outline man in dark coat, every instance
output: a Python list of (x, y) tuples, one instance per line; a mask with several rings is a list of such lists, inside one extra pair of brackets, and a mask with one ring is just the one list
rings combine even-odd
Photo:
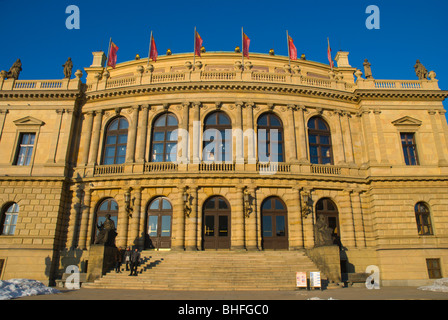
[(137, 248), (134, 250), (136, 251), (132, 252), (131, 259), (131, 271), (130, 276), (137, 276), (137, 266), (139, 265), (140, 257), (140, 253)]

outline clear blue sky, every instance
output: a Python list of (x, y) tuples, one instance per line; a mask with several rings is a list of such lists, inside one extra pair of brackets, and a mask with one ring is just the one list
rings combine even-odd
[[(70, 55), (74, 63), (74, 70), (86, 68), (92, 63), (92, 51), (107, 50), (110, 36), (119, 47), (118, 62), (132, 60), (138, 52), (142, 58), (147, 57), (150, 31), (153, 30), (159, 54), (163, 55), (169, 47), (174, 54), (193, 51), (193, 31), (195, 26), (203, 39), (206, 51), (233, 51), (236, 45), (241, 45), (241, 26), (251, 40), (250, 52), (267, 53), (273, 47), (277, 55), (287, 55), (286, 29), (292, 37), (300, 54), (305, 53), (308, 60), (328, 63), (326, 57), (327, 37), (329, 37), (334, 56), (338, 50), (350, 51), (349, 60), (352, 66), (363, 70), (362, 62), (366, 57), (372, 65), (373, 76), (378, 79), (416, 79), (413, 66), (418, 58), (429, 70), (435, 70), (440, 88), (448, 90), (448, 0), (412, 0), (255, 0), (142, 1), (134, 0), (125, 1), (71, 0), (13, 0), (0, 0), (0, 37), (1, 41), (0, 58), (0, 70), (8, 70), (17, 57), (21, 59), (23, 68), (20, 79), (63, 79), (62, 65)], [(380, 10), (380, 30), (368, 30), (364, 24), (368, 16), (365, 12), (368, 5), (377, 5)], [(67, 30), (65, 23), (68, 16), (65, 12), (68, 5), (77, 5), (80, 10), (80, 30)]]

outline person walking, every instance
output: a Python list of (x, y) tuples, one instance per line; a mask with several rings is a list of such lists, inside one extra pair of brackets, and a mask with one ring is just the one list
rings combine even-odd
[(121, 270), (120, 270), (122, 262), (123, 255), (123, 251), (121, 247), (120, 247), (118, 248), (117, 248), (115, 256), (115, 263), (116, 261), (115, 268), (115, 272), (117, 273), (121, 273)]
[(140, 252), (137, 250), (139, 249), (135, 249), (130, 258), (131, 272), (129, 276), (137, 276), (137, 268), (139, 264), (140, 260)]
[(126, 271), (129, 271), (130, 261), (130, 257), (131, 259), (132, 252), (130, 248), (131, 247), (127, 247), (124, 254), (124, 257), (126, 265)]

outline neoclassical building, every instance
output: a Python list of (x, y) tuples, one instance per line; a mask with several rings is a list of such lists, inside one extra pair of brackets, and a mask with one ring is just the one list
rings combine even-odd
[(88, 268), (89, 250), (98, 235), (97, 227), (109, 214), (117, 229), (116, 246), (131, 246), (144, 250), (307, 250), (323, 244), (320, 221), (331, 234), (331, 241), (341, 248), (341, 269), (343, 273), (362, 272), (371, 264), (380, 267), (382, 285), (421, 285), (448, 274), (448, 128), (442, 101), (448, 96), (448, 92), (440, 90), (433, 73), (430, 80), (381, 80), (363, 77), (361, 71), (349, 65), (348, 52), (337, 52), (335, 69), (324, 64), (306, 60), (288, 62), (287, 57), (254, 53), (241, 64), (241, 54), (229, 52), (207, 52), (193, 61), (192, 53), (161, 56), (156, 62), (138, 59), (118, 64), (115, 69), (104, 67), (104, 52), (94, 52), (92, 65), (86, 68), (86, 84), (81, 81), (83, 73), (79, 69), (71, 80), (13, 80), (2, 74), (0, 81), (0, 264), (1, 279), (25, 277), (52, 283), (66, 264), (77, 264), (83, 269)]

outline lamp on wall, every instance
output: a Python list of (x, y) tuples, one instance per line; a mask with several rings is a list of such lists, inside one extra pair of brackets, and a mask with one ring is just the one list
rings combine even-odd
[(250, 196), (251, 198), (249, 191), (247, 187), (245, 187), (243, 192), (244, 208), (244, 213), (246, 218), (248, 218), (249, 217), (251, 212), (252, 212), (252, 208), (250, 204)]
[(128, 216), (128, 217), (132, 218), (132, 215), (133, 209), (131, 206), (131, 192), (132, 188), (128, 188), (125, 192), (124, 194), (125, 204), (125, 210)]
[(302, 217), (307, 218), (307, 217), (312, 211), (311, 197), (309, 192), (307, 191), (306, 191), (302, 193)]
[(192, 210), (190, 204), (189, 206), (190, 195), (188, 191), (188, 189), (190, 188), (186, 187), (183, 189), (182, 200), (183, 198), (184, 208), (184, 213), (188, 218), (190, 215)]

